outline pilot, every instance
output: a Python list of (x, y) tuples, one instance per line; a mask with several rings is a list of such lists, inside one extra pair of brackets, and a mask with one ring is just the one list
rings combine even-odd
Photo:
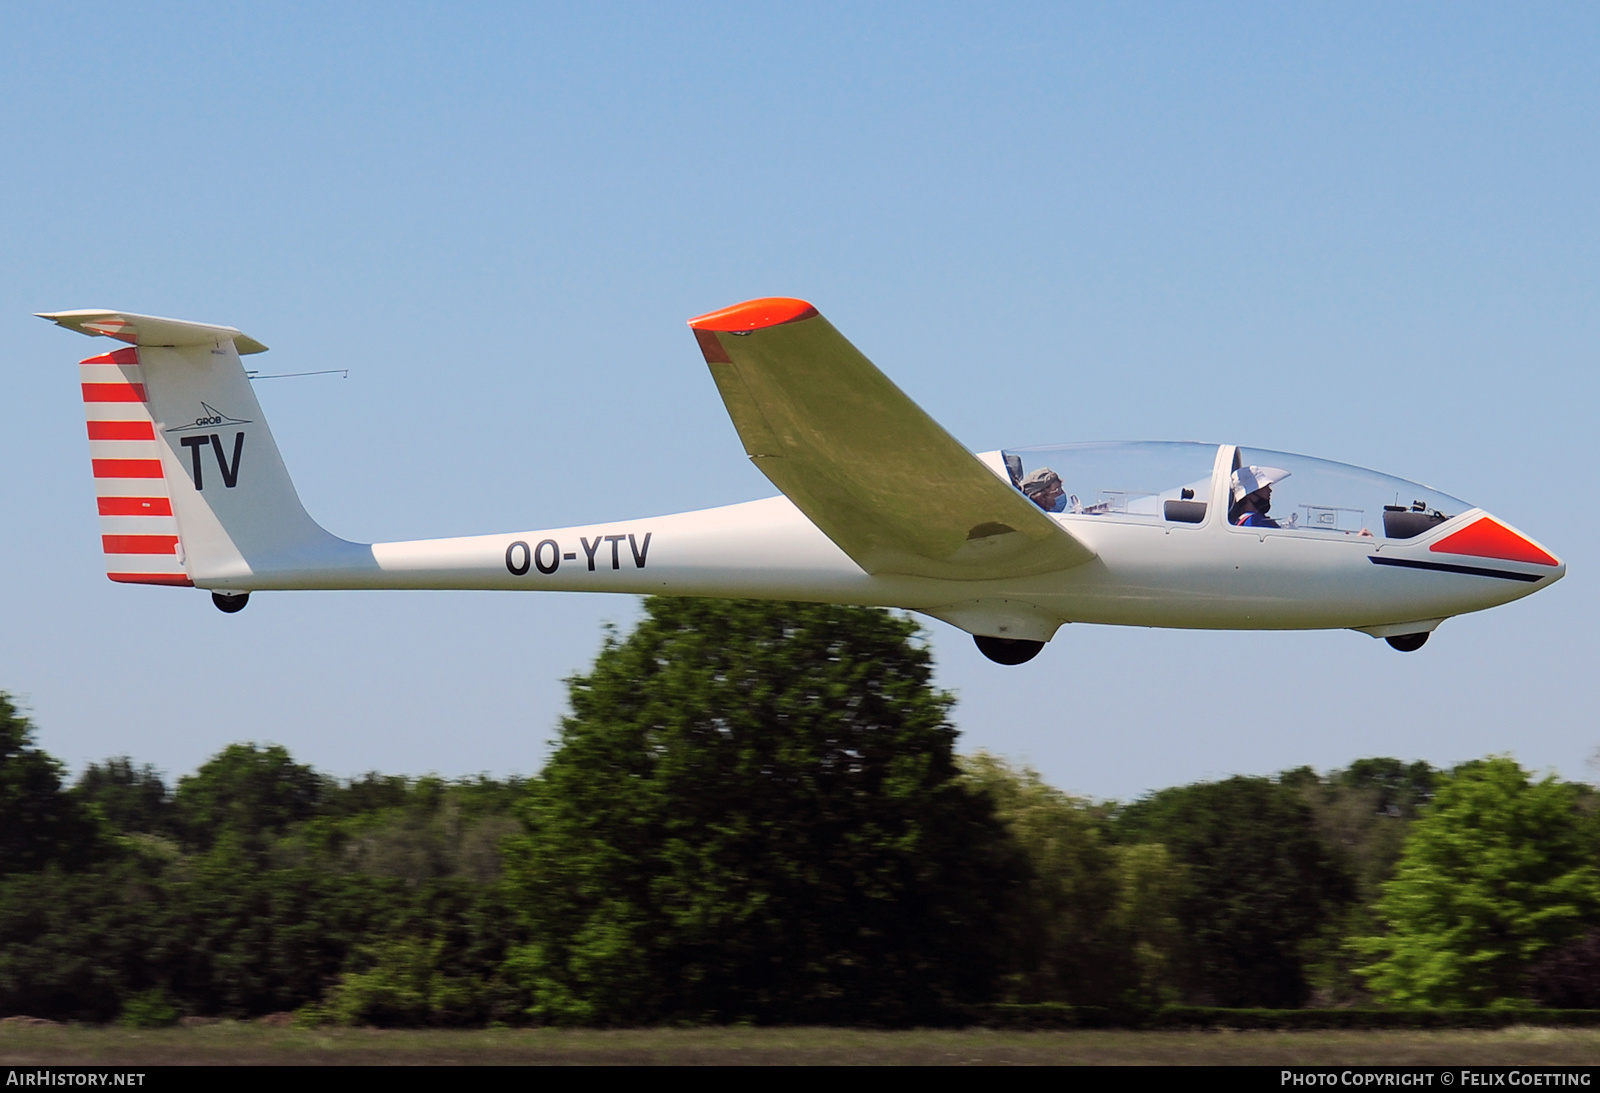
[(1231, 491), (1232, 501), (1229, 511), (1229, 522), (1237, 526), (1279, 528), (1280, 524), (1270, 516), (1272, 485), (1291, 475), (1284, 469), (1251, 465), (1237, 468), (1232, 473)]
[(1023, 493), (1044, 511), (1052, 513), (1058, 513), (1064, 511), (1066, 503), (1065, 491), (1060, 477), (1050, 468), (1041, 468), (1024, 477), (1020, 486)]

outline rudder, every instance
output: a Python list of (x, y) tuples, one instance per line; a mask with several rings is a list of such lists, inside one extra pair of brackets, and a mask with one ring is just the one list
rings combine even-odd
[(189, 586), (192, 582), (183, 561), (185, 557), (171, 500), (137, 347), (130, 347), (80, 361), (80, 371), (103, 551), (108, 577), (116, 582)]

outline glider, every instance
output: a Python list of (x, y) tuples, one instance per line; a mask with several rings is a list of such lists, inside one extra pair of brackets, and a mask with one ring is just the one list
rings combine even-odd
[(267, 348), (235, 328), (99, 310), (42, 314), (64, 328), (128, 343), (80, 364), (106, 566), (112, 581), (203, 588), (223, 612), (238, 612), (258, 590), (381, 588), (550, 590), (805, 600), (903, 608), (939, 618), (972, 634), (984, 655), (1003, 664), (1025, 663), (1067, 622), (1215, 629), (1353, 629), (1414, 651), (1445, 618), (1517, 600), (1562, 578), (1566, 566), (1542, 545), (1482, 509), (1415, 483), (1344, 464), (1229, 444), (1164, 443), (1078, 444), (972, 454), (910, 399), (809, 304), (802, 300), (766, 297), (701, 316), (688, 322), (747, 453), (783, 495), (731, 506), (587, 526), (367, 545), (336, 538), (310, 518), (296, 494), (240, 358)]

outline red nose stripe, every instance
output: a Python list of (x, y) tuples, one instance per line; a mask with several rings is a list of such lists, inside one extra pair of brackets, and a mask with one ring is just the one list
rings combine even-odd
[(1526, 539), (1490, 518), (1485, 517), (1432, 545), (1430, 551), (1553, 566), (1560, 565), (1558, 560)]
[(762, 298), (748, 301), (689, 320), (689, 326), (698, 331), (747, 332), (810, 318), (818, 314), (816, 309), (806, 301), (790, 298)]

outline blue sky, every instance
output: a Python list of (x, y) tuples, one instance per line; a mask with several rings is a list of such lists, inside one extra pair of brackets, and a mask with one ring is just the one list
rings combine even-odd
[(202, 593), (117, 586), (103, 579), (74, 363), (97, 345), (30, 318), (31, 311), (103, 306), (236, 325), (271, 346), (265, 370), (351, 369), (350, 376), (261, 382), (258, 392), (306, 505), (334, 533), (365, 541), (547, 527), (719, 505), (775, 492), (744, 456), (683, 320), (751, 296), (808, 298), (922, 405), (973, 448), (1099, 439), (1197, 439), (1303, 452), (1410, 477), (1482, 505), (1546, 542), (1570, 564), (1566, 580), (1526, 602), (1449, 622), (1413, 656), (1353, 633), (1211, 634), (1068, 626), (1030, 666), (991, 666), (959, 631), (928, 622), (942, 684), (956, 692), (963, 743), (1034, 764), (1057, 786), (1095, 797), (1129, 797), (1159, 785), (1385, 754), (1444, 763), (1507, 751), (1532, 768), (1592, 778), (1596, 504), (1600, 12), (1584, 5), (453, 5), (56, 5), (0, 12), (0, 444), (7, 515), (0, 527), (0, 682), (34, 713), (45, 747), (72, 765), (124, 752), (180, 775), (232, 740), (272, 741), (330, 772), (533, 772), (564, 708), (564, 678), (590, 663), (606, 619), (626, 628), (639, 609), (631, 598), (473, 593), (271, 594), (226, 617)]

